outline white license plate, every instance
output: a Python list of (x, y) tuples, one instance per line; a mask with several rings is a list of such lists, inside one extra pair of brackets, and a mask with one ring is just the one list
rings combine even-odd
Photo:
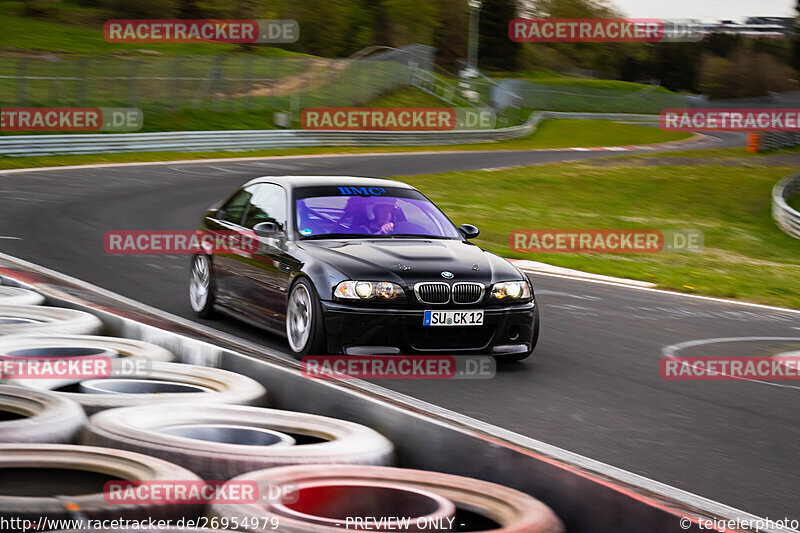
[(424, 314), (423, 326), (478, 326), (483, 325), (484, 311), (480, 310), (470, 311), (439, 311), (427, 310)]

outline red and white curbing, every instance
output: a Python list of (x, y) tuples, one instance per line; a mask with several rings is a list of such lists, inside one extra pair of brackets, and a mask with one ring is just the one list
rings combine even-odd
[(507, 259), (511, 262), (518, 268), (523, 271), (535, 274), (549, 274), (576, 279), (582, 279), (592, 281), (608, 282), (621, 285), (645, 288), (652, 288), (658, 286), (654, 283), (644, 281), (614, 277), (561, 267), (536, 261), (515, 259)]
[(617, 152), (628, 151), (632, 151), (655, 150), (663, 147), (667, 145), (643, 145), (639, 146), (626, 146), (604, 147), (580, 147), (558, 148), (552, 149), (552, 151), (613, 151)]
[(664, 150), (690, 144), (711, 139), (709, 136), (696, 133), (688, 138), (679, 140), (655, 144), (643, 145), (635, 145), (596, 147), (579, 147), (557, 148), (549, 149), (549, 151), (579, 151), (583, 152), (590, 151), (608, 151), (617, 152), (640, 151), (649, 151)]

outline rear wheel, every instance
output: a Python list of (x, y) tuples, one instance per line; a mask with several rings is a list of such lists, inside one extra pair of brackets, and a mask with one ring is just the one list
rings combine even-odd
[(291, 288), (288, 299), (286, 317), (286, 334), (290, 349), (295, 357), (299, 359), (309, 354), (318, 355), (323, 354), (324, 344), (324, 331), (322, 309), (317, 293), (311, 283), (305, 278), (299, 278)]
[(189, 297), (191, 306), (194, 312), (201, 318), (209, 318), (213, 316), (213, 307), (215, 296), (215, 289), (211, 264), (210, 257), (204, 254), (195, 255), (192, 261), (190, 282), (189, 285)]

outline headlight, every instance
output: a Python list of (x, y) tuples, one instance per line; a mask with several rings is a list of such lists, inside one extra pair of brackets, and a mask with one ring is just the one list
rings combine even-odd
[(352, 280), (340, 282), (336, 287), (334, 291), (334, 296), (341, 299), (358, 300), (365, 300), (374, 299), (387, 301), (392, 300), (404, 295), (404, 291), (400, 285), (390, 282), (385, 282), (357, 281)]
[(530, 287), (526, 281), (511, 281), (507, 282), (501, 282), (493, 285), (490, 292), (490, 297), (497, 301), (522, 300), (526, 301), (531, 299)]

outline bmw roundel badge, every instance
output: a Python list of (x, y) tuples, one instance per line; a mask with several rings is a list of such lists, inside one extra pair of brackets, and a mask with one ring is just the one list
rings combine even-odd
[(452, 279), (454, 276), (455, 275), (451, 272), (447, 271), (442, 271), (441, 274), (442, 277), (446, 279)]

